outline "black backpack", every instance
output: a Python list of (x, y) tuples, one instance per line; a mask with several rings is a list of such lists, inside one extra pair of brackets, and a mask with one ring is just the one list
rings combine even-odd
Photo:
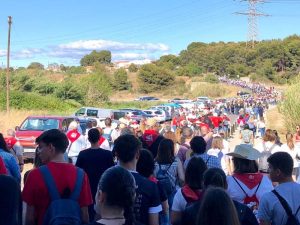
[(269, 148), (271, 149), (267, 149), (266, 145), (265, 144), (264, 142), (263, 145), (263, 149), (264, 147), (263, 153), (262, 151), (259, 159), (259, 171), (266, 173), (268, 173), (268, 164), (267, 159), (273, 154), (271, 153), (272, 149), (277, 145), (275, 144), (274, 144)]
[(288, 216), (287, 223), (286, 221), (285, 225), (300, 225), (300, 223), (297, 218), (296, 216), (300, 208), (300, 205), (298, 208), (295, 214), (293, 214), (291, 209), (290, 207), (284, 198), (275, 190), (271, 191), (274, 193), (279, 200), (286, 213)]
[(156, 175), (157, 180), (159, 181), (163, 189), (167, 195), (168, 196), (169, 196), (175, 191), (176, 187), (174, 187), (168, 174), (168, 171), (172, 164), (172, 162), (168, 167), (168, 168), (164, 170), (164, 169), (161, 168), (161, 164), (157, 164), (159, 165), (159, 169)]

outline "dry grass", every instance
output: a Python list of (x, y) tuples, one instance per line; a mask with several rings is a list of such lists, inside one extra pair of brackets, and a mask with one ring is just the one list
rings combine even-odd
[(16, 127), (14, 126), (19, 126), (27, 116), (32, 115), (45, 115), (50, 114), (46, 111), (42, 111), (42, 110), (37, 111), (29, 110), (31, 111), (25, 110), (18, 110), (12, 109), (14, 110), (11, 110), (9, 115), (5, 112), (7, 111), (0, 111), (0, 132), (6, 134), (7, 129), (13, 129)]
[(279, 112), (277, 107), (274, 107), (274, 108), (267, 111), (267, 128), (274, 130), (277, 130), (278, 133), (282, 142), (285, 142), (285, 136), (287, 132), (287, 130), (285, 126), (284, 116)]

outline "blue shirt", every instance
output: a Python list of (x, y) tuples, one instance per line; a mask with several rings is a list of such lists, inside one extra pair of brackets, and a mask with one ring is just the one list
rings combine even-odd
[[(206, 152), (202, 154), (196, 154), (192, 157), (198, 157), (202, 158), (205, 163), (207, 166), (207, 168), (218, 168), (222, 169), (221, 166), (220, 160), (217, 157), (209, 155)], [(188, 160), (186, 160), (184, 164), (184, 168), (186, 169), (190, 159)]]
[(9, 175), (11, 175), (13, 177), (20, 183), (21, 179), (20, 169), (17, 162), (15, 158), (11, 153), (7, 152), (0, 148), (0, 158), (1, 156), (3, 160), (8, 171)]

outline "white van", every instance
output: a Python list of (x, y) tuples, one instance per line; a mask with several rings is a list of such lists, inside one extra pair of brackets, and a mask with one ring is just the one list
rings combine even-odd
[(119, 110), (107, 109), (91, 107), (83, 107), (74, 113), (74, 116), (81, 117), (92, 117), (101, 119), (110, 118), (113, 120), (118, 120), (126, 115), (126, 112)]

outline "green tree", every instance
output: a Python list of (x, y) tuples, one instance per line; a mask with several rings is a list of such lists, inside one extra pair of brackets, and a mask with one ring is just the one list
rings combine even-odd
[(115, 70), (114, 76), (114, 80), (113, 85), (115, 89), (120, 91), (125, 90), (129, 90), (131, 86), (131, 85), (128, 80), (128, 76), (126, 70), (121, 68), (116, 71)]
[(111, 62), (111, 52), (106, 50), (98, 51), (93, 50), (90, 54), (84, 56), (80, 61), (81, 66), (90, 66), (94, 65), (94, 63), (98, 62), (102, 64), (110, 64)]
[(30, 63), (30, 65), (26, 68), (28, 69), (43, 70), (44, 70), (44, 65), (38, 62), (34, 62)]
[(174, 75), (168, 70), (164, 68), (161, 68), (153, 64), (147, 64), (143, 66), (142, 66), (139, 71), (138, 77), (141, 91), (147, 93), (163, 89), (165, 87), (171, 85), (174, 81)]
[(132, 62), (128, 68), (129, 72), (137, 72), (138, 71), (138, 67), (133, 63)]

